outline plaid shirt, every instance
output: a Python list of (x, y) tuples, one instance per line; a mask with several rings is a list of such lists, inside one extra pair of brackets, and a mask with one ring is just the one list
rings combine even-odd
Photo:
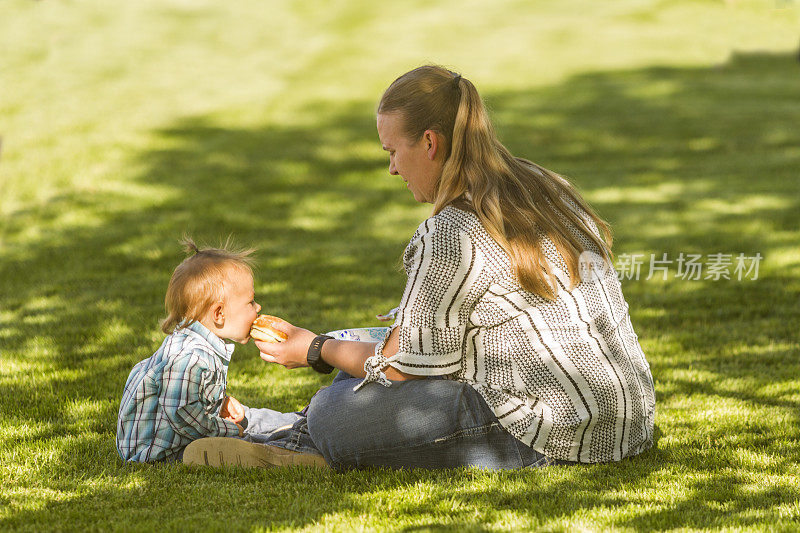
[(237, 425), (220, 417), (219, 412), (225, 394), (227, 369), (234, 346), (227, 344), (197, 321), (186, 327), (177, 329), (166, 338), (155, 354), (135, 365), (126, 382), (117, 422), (117, 448), (122, 460), (144, 462), (176, 459), (179, 452), (192, 441), (205, 436), (239, 436)]

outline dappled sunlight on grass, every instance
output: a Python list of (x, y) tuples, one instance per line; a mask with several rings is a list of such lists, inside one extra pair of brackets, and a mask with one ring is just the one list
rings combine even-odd
[[(677, 181), (674, 176), (670, 177), (663, 174), (648, 173), (640, 176), (645, 183), (644, 185), (623, 187), (617, 186), (591, 188), (586, 192), (587, 199), (593, 203), (602, 204), (612, 203), (617, 204), (624, 203), (635, 204), (639, 206), (650, 204), (669, 204), (690, 195), (694, 196), (710, 192), (713, 187), (711, 183)], [(657, 180), (651, 179), (657, 176)]]
[[(105, 415), (109, 408), (109, 402), (103, 402), (98, 400), (82, 399), (75, 399), (66, 403), (62, 409), (67, 423), (71, 425), (70, 431), (77, 431), (81, 432), (88, 429), (90, 425), (102, 419), (100, 415)], [(114, 409), (118, 406), (113, 405)]]
[[(0, 202), (0, 529), (101, 529), (113, 523), (148, 529), (185, 529), (186, 518), (235, 530), (307, 528), (496, 529), (659, 529), (792, 527), (798, 518), (799, 365), (800, 207), (797, 66), (795, 53), (727, 53), (724, 26), (743, 17), (771, 42), (791, 30), (753, 20), (759, 6), (724, 7), (709, 3), (593, 4), (566, 16), (560, 6), (513, 7), (519, 18), (496, 6), (472, 6), (486, 18), (474, 18), (450, 5), (424, 6), (385, 19), (374, 4), (338, 6), (326, 11), (289, 3), (270, 14), (241, 5), (229, 11), (213, 4), (124, 6), (121, 16), (143, 31), (106, 35), (72, 30), (96, 23), (113, 32), (122, 19), (99, 8), (87, 22), (79, 9), (42, 1), (21, 5), (18, 22), (0, 41), (12, 40), (11, 66), (28, 74), (11, 79), (13, 100), (0, 99), (4, 124)], [(681, 253), (763, 254), (759, 280), (680, 280), (673, 262), (667, 279), (622, 280), (633, 323), (652, 368), (657, 390), (657, 446), (640, 457), (615, 464), (516, 472), (321, 472), (299, 469), (258, 471), (193, 469), (175, 465), (122, 465), (114, 449), (115, 414), (129, 368), (158, 348), (165, 290), (172, 270), (184, 257), (176, 240), (185, 232), (212, 246), (231, 233), (238, 244), (257, 247), (256, 294), (265, 311), (317, 332), (377, 324), (374, 316), (398, 304), (406, 280), (399, 261), (406, 242), (431, 207), (414, 203), (399, 177), (391, 176), (376, 134), (374, 111), (379, 92), (404, 68), (415, 66), (442, 11), (464, 23), (437, 33), (453, 66), (475, 81), (491, 107), (499, 134), (511, 151), (568, 176), (615, 229), (615, 253), (677, 257)], [(297, 410), (332, 377), (265, 364), (253, 345), (236, 347), (229, 371), (229, 392), (247, 405)], [(39, 19), (50, 25), (50, 41), (20, 36)], [(392, 44), (379, 40), (391, 27), (418, 16), (413, 32), (392, 32)], [(219, 33), (245, 15), (252, 18), (244, 31)], [(698, 25), (709, 28), (702, 44), (687, 39)], [(175, 42), (169, 56), (160, 57), (161, 39)], [(496, 57), (512, 41), (521, 52)], [(468, 41), (446, 37), (475, 32)], [(488, 31), (499, 20), (504, 30)]]
[(333, 192), (329, 193), (322, 192), (311, 197), (301, 198), (294, 203), (288, 217), (292, 222), (290, 227), (308, 231), (323, 231), (332, 226), (340, 226), (342, 220), (349, 220), (356, 216), (363, 208), (363, 199)]
[(709, 211), (716, 214), (733, 215), (751, 215), (766, 211), (777, 211), (791, 209), (797, 207), (797, 203), (796, 199), (778, 196), (760, 195), (749, 195), (746, 197), (737, 199), (735, 202), (718, 199), (702, 199), (692, 205), (691, 208), (700, 211)]

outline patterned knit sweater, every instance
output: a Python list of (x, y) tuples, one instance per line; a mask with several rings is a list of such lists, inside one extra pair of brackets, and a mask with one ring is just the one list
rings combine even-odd
[[(633, 329), (618, 278), (612, 268), (581, 280), (571, 291), (566, 264), (551, 240), (543, 235), (544, 252), (557, 278), (558, 289), (556, 301), (549, 301), (523, 289), (517, 281), (508, 255), (491, 237), (474, 214), (449, 206), (421, 224), (405, 250), (404, 264), (408, 279), (393, 327), (399, 329), (399, 353), (389, 363), (398, 370), (415, 375), (441, 375), (470, 384), (482, 395), (505, 429), (522, 442), (551, 458), (591, 463), (614, 461), (640, 453), (652, 445), (655, 404), (654, 386), (649, 366)], [(575, 229), (586, 249), (599, 252), (592, 241)], [(596, 225), (574, 206), (596, 233)], [(383, 343), (378, 344), (376, 354), (382, 354)]]

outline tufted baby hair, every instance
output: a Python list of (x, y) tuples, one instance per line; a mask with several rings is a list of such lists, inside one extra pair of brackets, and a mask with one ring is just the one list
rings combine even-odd
[(251, 257), (254, 249), (233, 249), (230, 236), (219, 248), (199, 248), (189, 236), (184, 236), (180, 242), (186, 253), (191, 255), (183, 260), (174, 271), (170, 280), (165, 299), (167, 317), (161, 321), (161, 330), (171, 334), (176, 327), (185, 327), (201, 319), (215, 302), (224, 301), (226, 286), (232, 282), (232, 275), (238, 272), (253, 274), (254, 261)]
[(599, 217), (565, 178), (526, 159), (514, 157), (497, 137), (487, 109), (475, 86), (460, 74), (437, 65), (425, 65), (403, 74), (386, 89), (378, 105), (377, 114), (399, 113), (405, 136), (413, 142), (421, 139), (425, 131), (432, 130), (441, 135), (445, 158), (441, 176), (434, 192), (434, 214), (451, 205), (474, 212), (489, 233), (508, 254), (519, 282), (526, 290), (553, 301), (557, 292), (556, 278), (545, 256), (542, 241), (544, 235), (549, 236), (566, 262), (573, 287), (579, 281), (579, 259), (584, 247), (578, 234), (588, 237), (594, 252), (611, 261), (611, 227)]

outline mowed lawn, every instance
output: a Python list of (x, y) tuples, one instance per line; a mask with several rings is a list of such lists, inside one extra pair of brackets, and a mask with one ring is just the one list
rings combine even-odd
[[(799, 7), (794, 1), (456, 2), (242, 2), (177, 1), (121, 3), (5, 0), (0, 9), (0, 530), (217, 530), (403, 530), (407, 531), (720, 529), (793, 531), (800, 528), (800, 122)], [(512, 151), (568, 176), (614, 228), (618, 265), (637, 256), (642, 275), (622, 281), (632, 320), (652, 369), (657, 391), (657, 444), (642, 456), (619, 463), (520, 471), (354, 471), (204, 469), (172, 465), (124, 465), (114, 450), (116, 414), (128, 370), (159, 347), (164, 293), (172, 270), (183, 257), (177, 242), (184, 232), (213, 245), (231, 234), (240, 245), (258, 247), (257, 297), (266, 311), (316, 331), (377, 325), (374, 316), (397, 305), (405, 282), (399, 261), (405, 244), (431, 207), (416, 204), (398, 177), (390, 176), (375, 132), (374, 109), (381, 92), (398, 74), (429, 61), (457, 69), (476, 84), (490, 106), (501, 139)], [(266, 365), (252, 345), (236, 348), (229, 375), (229, 392), (248, 405), (295, 410), (332, 377)], [(699, 280), (678, 271), (680, 254), (699, 256)], [(734, 268), (738, 255), (763, 258), (741, 281)], [(668, 269), (650, 277), (651, 254)]]

